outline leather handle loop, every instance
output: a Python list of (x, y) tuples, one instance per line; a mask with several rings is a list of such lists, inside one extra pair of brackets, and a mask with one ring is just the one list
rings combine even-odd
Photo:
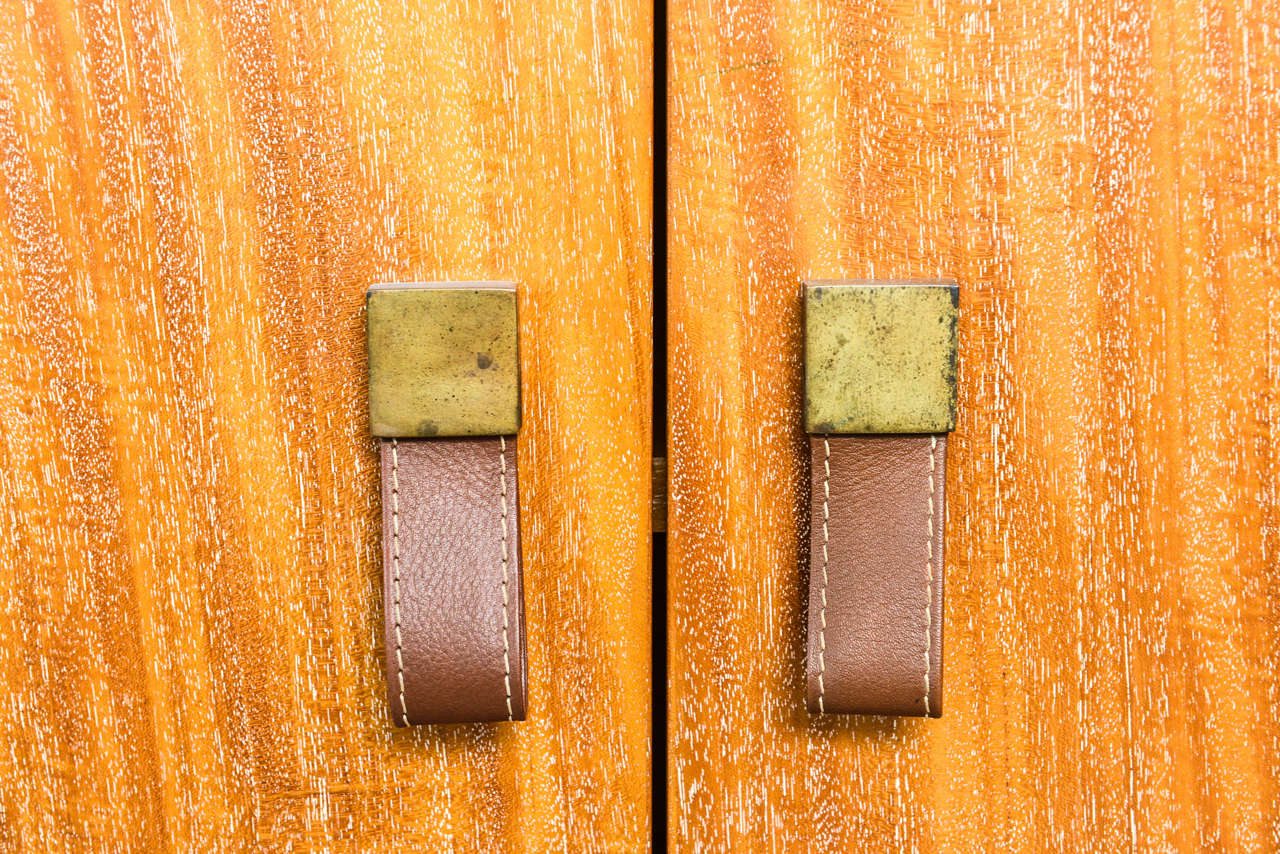
[(942, 661), (945, 434), (810, 436), (812, 482), (807, 674), (809, 710), (820, 713), (941, 716)]
[(516, 445), (514, 437), (381, 440), (386, 661), (389, 709), (396, 725), (523, 720), (526, 712), (526, 656), (517, 487)]

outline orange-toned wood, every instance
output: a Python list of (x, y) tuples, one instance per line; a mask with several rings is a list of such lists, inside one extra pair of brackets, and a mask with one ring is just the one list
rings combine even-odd
[[(648, 3), (325, 2), (208, 4), (56, 2), (6, 3), (0, 25), (0, 745), (0, 851), (463, 851), (632, 850), (649, 835), (649, 467), (651, 150), (651, 10)], [(375, 280), (496, 278), (521, 279), (525, 425), (519, 441), (529, 629), (530, 721), (518, 724), (393, 730), (385, 710), (376, 455), (365, 412), (362, 291)]]
[[(1280, 699), (1280, 427), (1280, 142), (1278, 7), (1273, 3), (844, 3), (801, 0), (728, 4), (674, 0), (670, 13), (670, 608), (670, 847), (680, 851), (1273, 851), (1280, 847), (1280, 733), (1273, 710)], [(809, 717), (803, 702), (805, 447), (801, 424), (800, 278), (956, 275), (963, 289), (961, 418), (950, 449), (944, 718), (938, 721)]]

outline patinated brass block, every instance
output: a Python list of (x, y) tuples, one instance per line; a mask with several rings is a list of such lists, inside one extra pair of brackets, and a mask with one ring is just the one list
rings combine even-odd
[(931, 433), (951, 431), (955, 424), (958, 300), (958, 286), (947, 282), (807, 282), (805, 289), (805, 428), (812, 433)]
[(437, 436), (487, 436), (516, 434), (520, 423), (520, 386), (516, 291), (513, 283), (467, 283), (463, 284), (379, 284), (368, 289), (367, 302), (370, 419), (372, 435), (387, 438), (419, 438)]

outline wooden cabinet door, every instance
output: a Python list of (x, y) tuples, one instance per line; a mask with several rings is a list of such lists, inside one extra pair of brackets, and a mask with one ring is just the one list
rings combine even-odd
[[(1275, 851), (1280, 845), (1280, 734), (1273, 710), (1280, 696), (1280, 492), (1280, 402), (1279, 79), (1275, 4), (750, 2), (733, 4), (672, 0), (667, 55), (670, 462), (668, 843), (676, 851)], [(956, 277), (962, 298), (959, 423), (949, 449), (944, 708), (941, 720), (810, 717), (804, 703), (805, 594), (802, 545), (808, 529), (806, 443), (801, 424), (801, 278)]]
[[(0, 22), (0, 748), (0, 851), (462, 851), (635, 850), (650, 837), (649, 475), (651, 352), (651, 6), (646, 2), (200, 3), (43, 1), (5, 4)], [(530, 711), (527, 723), (394, 729), (384, 701), (378, 471), (366, 413), (363, 290), (374, 281), (495, 278), (521, 281), (524, 425), (519, 442), (529, 641)]]

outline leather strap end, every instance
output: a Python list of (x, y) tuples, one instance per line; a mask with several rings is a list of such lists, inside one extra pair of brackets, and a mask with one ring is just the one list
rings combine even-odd
[(942, 707), (942, 644), (946, 434), (810, 436), (812, 480), (807, 670), (807, 707), (814, 713), (940, 716)]
[(395, 725), (521, 720), (525, 719), (527, 671), (517, 487), (516, 438), (391, 439), (381, 441), (386, 661), (389, 706)]

